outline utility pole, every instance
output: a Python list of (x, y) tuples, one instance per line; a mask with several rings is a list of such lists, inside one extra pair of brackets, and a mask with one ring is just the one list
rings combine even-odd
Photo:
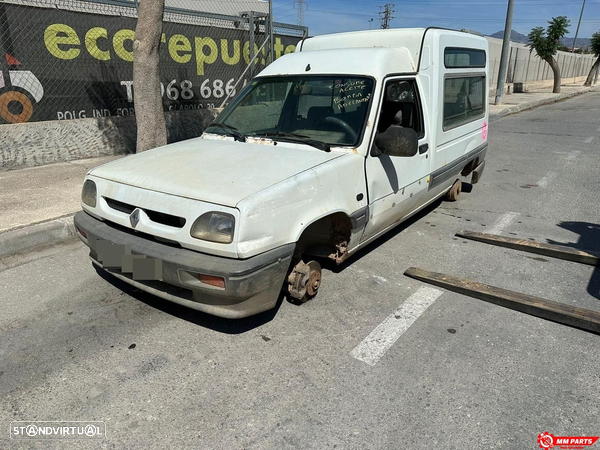
[(495, 105), (499, 105), (502, 104), (502, 98), (505, 84), (510, 44), (510, 38), (511, 34), (515, 0), (508, 0), (508, 6), (505, 26), (503, 42), (500, 65), (497, 84), (497, 89), (495, 99)]
[(578, 36), (579, 31), (585, 6), (586, 0), (583, 0), (582, 8), (581, 11), (577, 27), (574, 40), (573, 42), (572, 51), (570, 52), (574, 53)]
[(268, 36), (269, 42), (269, 61), (271, 64), (274, 60), (274, 47), (273, 34), (274, 36), (273, 29), (273, 0), (269, 0), (269, 38)]
[(297, 18), (297, 25), (304, 26), (305, 24), (304, 17), (304, 13), (305, 5), (308, 10), (307, 4), (305, 0), (295, 0), (294, 4), (297, 4), (298, 9)]
[(393, 7), (396, 5), (392, 4), (387, 4), (383, 7), (380, 7), (380, 9), (383, 8), (383, 10), (379, 12), (380, 19), (381, 23), (381, 29), (389, 29), (391, 20), (394, 18), (392, 15), (394, 11)]

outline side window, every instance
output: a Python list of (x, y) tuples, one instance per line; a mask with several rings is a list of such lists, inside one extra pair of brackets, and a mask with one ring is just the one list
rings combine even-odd
[(446, 68), (485, 68), (486, 64), (486, 54), (484, 50), (464, 48), (446, 48), (444, 52), (444, 63)]
[(377, 131), (381, 133), (392, 125), (399, 125), (403, 127), (415, 129), (419, 139), (423, 138), (425, 134), (422, 109), (415, 81), (413, 80), (393, 80), (387, 82), (384, 91), (384, 97), (381, 108)]
[(459, 77), (446, 78), (444, 82), (444, 97), (443, 126), (444, 132), (448, 130), (484, 117), (486, 104), (485, 93), (485, 76), (463, 76)]

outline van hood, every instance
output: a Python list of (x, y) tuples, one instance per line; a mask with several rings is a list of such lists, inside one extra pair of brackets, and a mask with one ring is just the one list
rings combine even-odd
[(195, 138), (126, 157), (106, 164), (92, 170), (91, 175), (127, 185), (226, 206), (235, 207), (241, 200), (297, 174), (323, 163), (345, 155), (343, 153), (327, 152), (295, 145), (287, 145), (281, 142), (275, 145)]

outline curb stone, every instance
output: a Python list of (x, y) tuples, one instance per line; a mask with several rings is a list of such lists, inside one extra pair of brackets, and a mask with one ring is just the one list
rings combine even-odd
[(0, 258), (30, 251), (39, 247), (53, 245), (76, 238), (76, 230), (73, 221), (74, 214), (69, 216), (5, 232), (0, 234)]
[(490, 123), (498, 120), (506, 116), (534, 108), (540, 106), (549, 104), (590, 92), (596, 90), (595, 88), (587, 88), (579, 91), (561, 94), (559, 94), (555, 97), (545, 98), (509, 107), (495, 114), (491, 114), (489, 118)]

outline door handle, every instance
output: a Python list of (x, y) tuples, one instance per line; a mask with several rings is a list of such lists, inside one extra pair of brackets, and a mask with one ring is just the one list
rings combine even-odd
[(429, 147), (427, 143), (420, 146), (419, 147), (419, 154), (423, 154), (427, 152), (429, 148)]

